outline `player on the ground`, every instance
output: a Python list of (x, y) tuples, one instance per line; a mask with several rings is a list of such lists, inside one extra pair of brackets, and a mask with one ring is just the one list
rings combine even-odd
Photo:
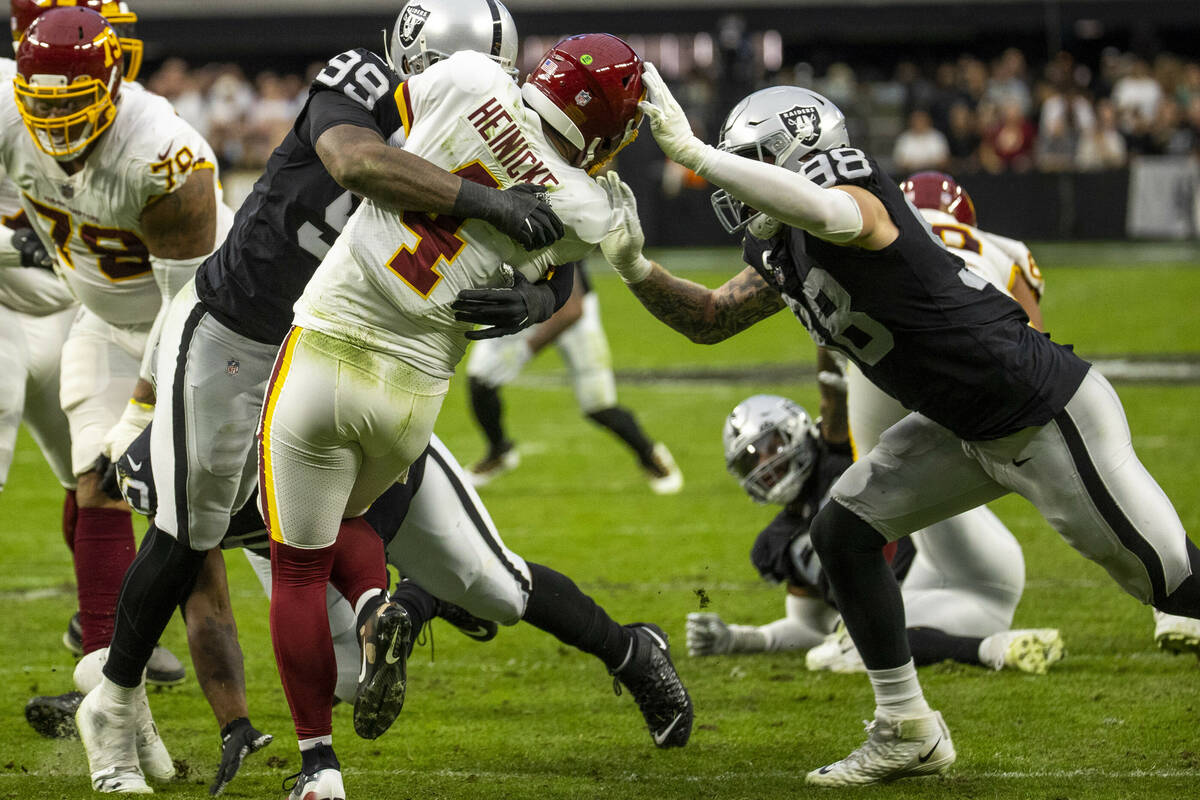
[(515, 379), (529, 359), (553, 342), (568, 368), (577, 403), (587, 418), (611, 432), (631, 449), (637, 458), (652, 491), (657, 494), (675, 494), (683, 488), (683, 475), (664, 443), (650, 440), (630, 410), (618, 404), (610, 351), (600, 316), (599, 301), (580, 262), (575, 267), (575, 285), (566, 303), (549, 320), (510, 336), (480, 341), (471, 347), (467, 361), (471, 410), (488, 443), (488, 453), (468, 470), (468, 476), (476, 487), (483, 486), (519, 465), (519, 451), (504, 429), (500, 388)]
[[(786, 584), (786, 617), (762, 626), (727, 624), (715, 613), (689, 613), (687, 627), (689, 653), (695, 655), (793, 650), (808, 650), (807, 667), (842, 672), (862, 672), (865, 667), (837, 619), (836, 605), (811, 542), (808, 526), (827, 498), (829, 487), (853, 461), (846, 430), (845, 392), (823, 386), (822, 394), (842, 406), (820, 419), (820, 429), (803, 408), (781, 396), (755, 395), (741, 402), (726, 419), (723, 434), (726, 466), (754, 501), (785, 506), (758, 536), (751, 551), (751, 561), (765, 579)], [(1019, 544), (998, 519), (984, 508), (982, 518), (935, 525), (901, 541), (888, 559), (902, 588), (910, 645), (917, 666), (950, 659), (997, 669), (1010, 668), (1040, 674), (1064, 655), (1060, 636), (1054, 629), (1008, 630), (1024, 585), (1024, 564)], [(855, 436), (854, 443), (862, 451), (870, 448)]]
[(843, 352), (874, 383), (914, 412), (883, 433), (879, 445), (848, 469), (831, 489), (831, 499), (814, 518), (810, 535), (876, 694), (877, 709), (865, 744), (844, 759), (808, 773), (808, 782), (826, 785), (860, 784), (944, 771), (956, 758), (948, 729), (923, 698), (909, 649), (900, 590), (883, 555), (884, 546), (916, 530), (1014, 491), (1030, 500), (1075, 549), (1103, 566), (1128, 593), (1166, 612), (1200, 616), (1200, 551), (1190, 542), (1173, 506), (1134, 455), (1122, 406), (1106, 380), (1072, 352), (1031, 327), (1020, 305), (970, 270), (937, 239), (891, 179), (862, 151), (849, 147), (842, 113), (824, 97), (795, 87), (775, 87), (749, 96), (733, 109), (723, 130), (769, 122), (751, 142), (738, 143), (737, 152), (707, 146), (693, 135), (685, 115), (655, 71), (646, 68), (649, 101), (642, 104), (664, 153), (726, 191), (719, 215), (732, 228), (750, 228), (743, 244), (747, 269), (714, 291), (677, 278), (644, 257), (632, 194), (615, 176), (605, 183), (624, 208), (624, 226), (604, 241), (606, 255), (650, 312), (697, 342), (718, 342), (788, 306), (818, 343)]
[(168, 103), (123, 80), (123, 55), (118, 36), (99, 13), (80, 6), (48, 8), (31, 24), (18, 46), (13, 91), (0, 98), (0, 165), (21, 191), (25, 215), (81, 305), (63, 348), (60, 397), (69, 425), (79, 509), (74, 547), (83, 649), (89, 653), (109, 643), (120, 580), (135, 551), (129, 509), (104, 495), (93, 467), (101, 457), (119, 456), (155, 397), (143, 371), (155, 321), (165, 302), (223, 236), (231, 215), (221, 202), (213, 155), (204, 140), (176, 115)]
[[(605, 33), (566, 38), (550, 49), (520, 89), (500, 67), (479, 53), (459, 52), (407, 80), (400, 91), (409, 150), (483, 185), (504, 186), (522, 179), (546, 187), (567, 234), (549, 248), (530, 254), (482, 222), (388, 210), (368, 200), (360, 206), (297, 302), (294, 327), (283, 345), (264, 405), (260, 436), (260, 499), (271, 536), (274, 585), (271, 620), (277, 660), (305, 756), (295, 795), (341, 796), (342, 778), (331, 744), (332, 659), (325, 628), (310, 624), (325, 613), (323, 593), (340, 527), (356, 523), (372, 501), (398, 480), (426, 447), (450, 378), (466, 347), (468, 326), (456, 320), (452, 306), (460, 290), (504, 286), (506, 263), (529, 279), (538, 279), (554, 266), (583, 258), (609, 230), (610, 214), (604, 194), (584, 171), (598, 169), (636, 135), (641, 61), (624, 42)], [(401, 608), (385, 601), (381, 589), (360, 604), (371, 648), (366, 650), (354, 717), (359, 735), (375, 736), (391, 724), (403, 701), (402, 641), (408, 626)], [(632, 628), (626, 669), (670, 674), (681, 696), (655, 728), (655, 739), (668, 746), (690, 721), (691, 704), (671, 669), (665, 636), (653, 625)], [(524, 576), (514, 573), (510, 589), (523, 592)]]

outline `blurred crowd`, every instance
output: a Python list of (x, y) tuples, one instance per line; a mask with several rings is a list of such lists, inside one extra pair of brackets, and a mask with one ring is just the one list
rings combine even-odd
[[(705, 67), (693, 66), (670, 78), (701, 136), (715, 141), (725, 112), (743, 95), (764, 85), (790, 83), (815, 89), (832, 99), (847, 115), (852, 141), (882, 160), (897, 173), (936, 168), (956, 173), (1022, 171), (1085, 171), (1121, 168), (1133, 154), (1200, 155), (1200, 63), (1165, 53), (1150, 60), (1109, 48), (1094, 67), (1078, 62), (1064, 51), (1043, 64), (1031, 64), (1022, 50), (1009, 49), (990, 62), (969, 55), (923, 67), (909, 60), (898, 63), (888, 78), (866, 69), (861, 77), (849, 63), (832, 63), (820, 74), (805, 62), (766, 73), (749, 50), (735, 50)], [(179, 113), (207, 137), (226, 167), (258, 170), (291, 126), (319, 64), (313, 65), (306, 76), (260, 72), (251, 79), (235, 64), (213, 64), (191, 69), (180, 59), (170, 59), (146, 81), (150, 89), (171, 99)]]

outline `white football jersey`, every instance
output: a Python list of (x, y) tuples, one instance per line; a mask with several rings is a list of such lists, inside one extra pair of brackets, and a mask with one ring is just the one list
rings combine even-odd
[(551, 204), (566, 228), (565, 236), (549, 248), (530, 253), (483, 221), (392, 210), (365, 200), (355, 212), (296, 303), (294, 323), (394, 355), (432, 375), (449, 378), (469, 343), (463, 334), (475, 326), (456, 321), (450, 306), (461, 289), (503, 287), (508, 281), (502, 265), (510, 264), (532, 282), (544, 276), (552, 266), (582, 259), (609, 231), (611, 211), (606, 194), (585, 172), (566, 163), (543, 134), (540, 117), (523, 103), (519, 88), (497, 64), (479, 53), (462, 51), (406, 81), (394, 94), (406, 129), (404, 148), (443, 168), (489, 186), (504, 188), (520, 182), (545, 185)]
[(986, 232), (958, 221), (953, 215), (939, 210), (929, 209), (920, 209), (920, 213), (943, 243), (965, 262), (968, 268), (1008, 294), (1012, 295), (1012, 289), (1018, 277), (1022, 275), (1032, 288), (1039, 299), (1044, 291), (1044, 279), (1029, 250), (1022, 242)]
[[(11, 244), (12, 229), (26, 226), (19, 191), (0, 168), (0, 304), (17, 311), (37, 316), (47, 315), (69, 307), (75, 302), (66, 285), (53, 273), (44, 269), (21, 268), (19, 255)], [(0, 57), (0, 81), (8, 82), (16, 72), (15, 61)]]
[[(36, 147), (17, 109), (11, 81), (0, 92), (0, 166), (19, 189), (25, 214), (49, 252), (56, 255), (59, 271), (78, 300), (107, 323), (122, 326), (148, 325), (156, 316), (162, 297), (153, 275), (140, 221), (141, 214), (150, 199), (178, 190), (193, 169), (216, 168), (215, 156), (206, 141), (175, 113), (168, 101), (130, 82), (122, 84), (115, 121), (101, 136), (78, 173), (67, 175), (57, 161)], [(232, 213), (222, 202), (218, 182), (218, 243), (232, 223)]]

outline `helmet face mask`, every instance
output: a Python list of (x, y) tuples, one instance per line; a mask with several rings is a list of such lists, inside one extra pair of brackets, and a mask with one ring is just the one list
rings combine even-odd
[(460, 50), (470, 50), (483, 53), (493, 59), (515, 80), (517, 73), (516, 61), (519, 44), (515, 22), (505, 6), (498, 0), (409, 0), (397, 17), (390, 36), (385, 42), (385, 53), (388, 63), (397, 74), (406, 79)]
[[(812, 153), (849, 145), (844, 114), (830, 101), (816, 92), (793, 86), (777, 86), (758, 91), (746, 97), (731, 110), (722, 127), (717, 148), (741, 156), (777, 165), (796, 172)], [(716, 217), (728, 233), (738, 233), (746, 227), (757, 212), (744, 206), (742, 202), (722, 189), (713, 193), (711, 201)]]
[(525, 103), (540, 115), (545, 123), (574, 148), (573, 165), (595, 174), (622, 149), (635, 140), (643, 115), (637, 104), (644, 96), (641, 59), (622, 39), (601, 33), (576, 35), (559, 41), (542, 58), (538, 66), (527, 78), (521, 89)]
[(17, 72), (13, 80), (18, 109), (35, 144), (44, 152), (61, 162), (77, 159), (111, 124), (117, 114), (116, 101), (121, 83), (123, 68), (121, 45), (115, 32), (98, 13), (84, 8), (63, 7), (48, 11), (37, 18), (23, 37), (17, 52)]
[(137, 16), (123, 0), (11, 0), (11, 14), (10, 18), (14, 54), (27, 30), (36, 18), (50, 9), (61, 7), (83, 7), (95, 11), (105, 18), (117, 34), (125, 60), (124, 79), (130, 81), (135, 80), (140, 71), (144, 50), (143, 41), (136, 37)]
[(978, 223), (972, 199), (953, 177), (945, 173), (934, 171), (924, 171), (912, 175), (900, 184), (900, 189), (910, 203), (919, 209), (933, 209), (952, 215), (958, 221), (967, 225), (974, 226)]
[(761, 503), (785, 505), (795, 500), (813, 471), (817, 455), (815, 425), (802, 407), (783, 397), (771, 395), (755, 395), (740, 403), (727, 417), (723, 432), (723, 439), (727, 469), (754, 501)]

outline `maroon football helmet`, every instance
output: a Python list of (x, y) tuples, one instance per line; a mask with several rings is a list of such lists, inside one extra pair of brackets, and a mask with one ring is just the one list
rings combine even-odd
[(44, 12), (56, 7), (85, 7), (100, 13), (117, 32), (126, 61), (124, 78), (131, 81), (136, 79), (143, 58), (143, 41), (135, 36), (135, 26), (139, 18), (123, 0), (11, 0), (11, 25), (14, 53), (32, 22)]
[(111, 125), (117, 113), (115, 104), (121, 88), (123, 65), (121, 45), (114, 30), (99, 13), (82, 7), (59, 7), (47, 11), (34, 20), (20, 43), (16, 54), (17, 72), (13, 80), (18, 108), (34, 141), (40, 149), (59, 160), (75, 159)]
[(900, 184), (900, 189), (915, 207), (938, 210), (951, 214), (960, 222), (967, 225), (975, 226), (977, 218), (973, 202), (968, 193), (950, 175), (935, 171), (924, 171), (912, 175)]
[(574, 164), (594, 173), (619, 150), (634, 139), (643, 116), (637, 104), (644, 94), (641, 76), (642, 60), (621, 38), (607, 34), (595, 33), (577, 35), (561, 40), (546, 53), (535, 70), (528, 76), (522, 88), (523, 98), (550, 126), (568, 140), (580, 152)]

